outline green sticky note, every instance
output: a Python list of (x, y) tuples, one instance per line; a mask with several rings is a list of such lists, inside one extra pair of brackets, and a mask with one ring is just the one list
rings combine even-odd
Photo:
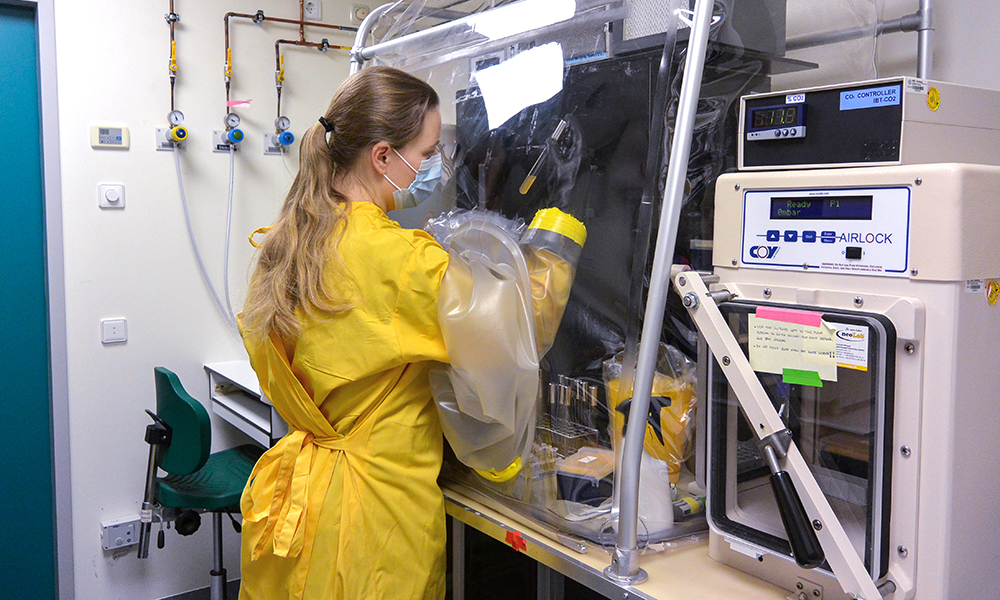
[(782, 378), (785, 383), (792, 384), (806, 385), (816, 387), (823, 387), (822, 381), (818, 372), (814, 371), (803, 370), (784, 368), (782, 372)]

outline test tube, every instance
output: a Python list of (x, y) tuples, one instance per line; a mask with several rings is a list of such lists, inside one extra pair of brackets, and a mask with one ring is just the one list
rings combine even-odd
[[(547, 144), (542, 148), (541, 152), (522, 183), (519, 189), (520, 195), (526, 195), (537, 178), (537, 174), (548, 152), (549, 144)], [(562, 135), (568, 124), (564, 119), (560, 121), (550, 138), (553, 141), (557, 141)]]
[(549, 404), (549, 413), (550, 419), (556, 416), (558, 395), (557, 388), (557, 384), (553, 382), (549, 382), (549, 396), (548, 400)]

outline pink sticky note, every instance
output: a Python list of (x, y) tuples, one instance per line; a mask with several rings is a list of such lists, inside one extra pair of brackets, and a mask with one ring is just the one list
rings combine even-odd
[(237, 100), (233, 101), (227, 101), (227, 107), (230, 107), (246, 105), (249, 106), (252, 100)]
[(820, 327), (822, 320), (822, 313), (811, 311), (804, 311), (771, 307), (757, 307), (755, 314), (757, 318), (790, 323), (816, 327)]

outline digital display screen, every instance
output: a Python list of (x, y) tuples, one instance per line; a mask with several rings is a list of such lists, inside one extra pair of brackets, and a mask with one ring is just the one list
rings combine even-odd
[(765, 129), (795, 126), (799, 124), (800, 114), (800, 109), (799, 105), (783, 105), (785, 106), (769, 107), (756, 109), (751, 111), (751, 129)]
[(817, 220), (871, 220), (872, 216), (873, 196), (833, 196), (811, 197), (772, 197), (770, 203), (770, 216), (771, 220), (790, 219)]

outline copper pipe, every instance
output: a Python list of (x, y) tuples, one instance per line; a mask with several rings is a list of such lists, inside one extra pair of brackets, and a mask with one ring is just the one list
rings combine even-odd
[(326, 39), (319, 43), (295, 40), (286, 40), (280, 39), (275, 42), (276, 76), (277, 106), (277, 117), (281, 117), (281, 98), (282, 82), (277, 79), (278, 75), (282, 70), (280, 50), (280, 45), (284, 44), (303, 47), (311, 47), (316, 48), (324, 52), (329, 49), (350, 50), (349, 46), (330, 45)]
[[(258, 24), (265, 21), (299, 25), (300, 35), (300, 42), (304, 42), (304, 27), (307, 26), (351, 32), (356, 32), (357, 28), (345, 26), (311, 22), (306, 22), (304, 18), (304, 0), (300, 0), (300, 20), (296, 20), (265, 16), (263, 10), (258, 10), (256, 14), (229, 12), (224, 15), (225, 35), (225, 56), (228, 71), (231, 50), (230, 39), (230, 18), (233, 17), (250, 19)], [(226, 111), (229, 112), (230, 91), (231, 86), (230, 77), (226, 75)], [(343, 46), (328, 46), (329, 48), (342, 49), (350, 49)], [(280, 88), (279, 90), (279, 105), (280, 103)], [(280, 63), (277, 68), (280, 69)]]
[(234, 17), (247, 18), (253, 20), (258, 18), (262, 21), (271, 21), (279, 23), (283, 23), (338, 30), (350, 32), (357, 32), (357, 28), (353, 27), (305, 21), (265, 16), (261, 10), (258, 15), (230, 12), (225, 15), (225, 21), (227, 25), (227, 34), (228, 32), (228, 23), (230, 17)]
[(299, 30), (299, 41), (305, 42), (304, 31), (304, 25), (305, 21), (304, 10), (304, 0), (299, 0), (300, 9)]
[(175, 23), (174, 2), (171, 0), (169, 2), (168, 14), (165, 16), (168, 22), (170, 33), (170, 87), (170, 110), (172, 113), (175, 109), (175, 92), (176, 72), (173, 68), (175, 59)]

